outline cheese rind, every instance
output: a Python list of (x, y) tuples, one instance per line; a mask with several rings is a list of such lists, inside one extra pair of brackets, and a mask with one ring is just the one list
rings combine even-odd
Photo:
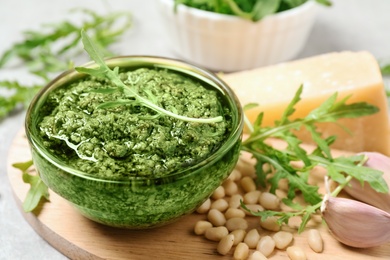
[[(320, 132), (326, 137), (330, 135), (336, 135), (337, 139), (332, 147), (356, 152), (367, 151), (376, 151), (390, 156), (390, 128), (387, 99), (379, 66), (375, 58), (369, 52), (341, 52), (327, 54), (262, 68), (222, 75), (221, 77), (234, 91), (243, 105), (250, 103), (259, 103), (258, 107), (246, 111), (247, 116), (252, 123), (260, 112), (264, 112), (263, 126), (272, 126), (275, 120), (279, 119), (301, 84), (303, 84), (302, 100), (298, 103), (293, 118), (303, 117), (322, 103), (337, 91), (340, 99), (351, 95), (347, 103), (358, 102), (366, 102), (377, 106), (380, 111), (373, 115), (361, 117), (354, 119), (343, 119), (338, 122), (349, 129), (353, 134), (349, 133), (336, 124), (330, 123), (317, 124)], [(311, 139), (308, 134), (300, 131), (299, 136), (304, 142), (310, 143)]]

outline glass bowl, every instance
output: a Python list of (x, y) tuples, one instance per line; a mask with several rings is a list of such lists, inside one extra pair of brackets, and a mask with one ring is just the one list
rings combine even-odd
[[(46, 148), (40, 135), (38, 124), (42, 118), (43, 106), (47, 100), (49, 93), (56, 89), (64, 87), (86, 76), (74, 70), (67, 71), (52, 81), (37, 94), (31, 103), (27, 111), (25, 126), (26, 133), (31, 149), (34, 164), (41, 178), (50, 189), (72, 204), (81, 214), (92, 220), (109, 226), (134, 229), (150, 228), (167, 224), (184, 215), (191, 213), (210, 196), (215, 189), (224, 181), (235, 166), (239, 155), (243, 125), (243, 117), (241, 105), (232, 90), (221, 80), (215, 74), (187, 63), (176, 60), (158, 57), (140, 56), (123, 56), (109, 59), (105, 62), (111, 67), (117, 67), (129, 70), (146, 67), (156, 67), (177, 72), (196, 79), (208, 86), (217, 90), (224, 104), (230, 112), (232, 125), (231, 129), (217, 150), (205, 159), (193, 165), (162, 177), (129, 177), (125, 179), (110, 179), (109, 177), (99, 178), (68, 166), (66, 160), (61, 160)], [(94, 67), (94, 63), (89, 63), (83, 67)]]

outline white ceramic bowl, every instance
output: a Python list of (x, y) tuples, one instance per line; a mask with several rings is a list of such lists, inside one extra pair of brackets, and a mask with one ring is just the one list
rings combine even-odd
[(272, 15), (268, 16), (257, 22), (248, 21), (238, 17), (205, 11), (180, 4), (175, 13), (174, 8), (174, 0), (159, 0), (159, 5), (171, 42), (172, 47), (180, 57), (188, 61), (215, 71), (229, 72), (250, 69), (262, 66), (274, 64), (292, 59), (301, 51), (305, 44), (315, 20), (317, 4), (311, 0), (298, 7)]

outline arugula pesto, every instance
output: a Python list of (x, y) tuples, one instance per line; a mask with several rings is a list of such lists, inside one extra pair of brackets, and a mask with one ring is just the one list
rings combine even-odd
[(218, 78), (207, 72), (177, 61), (154, 57), (119, 57), (105, 61), (102, 52), (83, 30), (81, 35), (85, 50), (95, 62), (63, 74), (42, 90), (31, 103), (26, 118), (26, 135), (30, 142), (33, 162), (44, 185), (34, 179), (29, 182), (36, 198), (27, 205), (29, 209), (36, 206), (44, 192), (45, 185), (76, 207), (81, 214), (97, 222), (112, 226), (137, 229), (154, 227), (169, 223), (183, 215), (193, 212), (221, 183), (233, 169), (238, 159), (243, 125), (241, 106), (231, 90)]
[(42, 120), (39, 125), (44, 145), (54, 154), (62, 160), (68, 162), (69, 166), (97, 177), (113, 179), (121, 179), (131, 176), (161, 177), (197, 163), (203, 160), (218, 149), (225, 140), (231, 128), (231, 122), (228, 110), (222, 105), (223, 101), (216, 91), (204, 86), (198, 81), (169, 70), (150, 68), (141, 68), (131, 71), (126, 71), (119, 73), (120, 79), (142, 97), (147, 98), (160, 107), (178, 114), (193, 118), (212, 118), (222, 115), (225, 120), (215, 123), (186, 122), (166, 115), (162, 115), (151, 109), (133, 102), (126, 94), (115, 87), (110, 80), (89, 76), (66, 87), (59, 88), (51, 93), (42, 109)]

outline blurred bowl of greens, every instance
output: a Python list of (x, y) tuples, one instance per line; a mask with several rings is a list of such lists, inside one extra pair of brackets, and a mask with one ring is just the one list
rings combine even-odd
[(171, 41), (170, 44), (174, 50), (181, 58), (214, 71), (230, 72), (251, 69), (258, 67), (274, 64), (292, 59), (300, 52), (305, 45), (315, 20), (318, 2), (325, 5), (331, 5), (327, 0), (301, 0), (297, 1), (283, 0), (276, 1), (272, 0), (236, 0), (214, 1), (170, 0), (159, 0), (160, 10), (163, 17), (167, 32)]

